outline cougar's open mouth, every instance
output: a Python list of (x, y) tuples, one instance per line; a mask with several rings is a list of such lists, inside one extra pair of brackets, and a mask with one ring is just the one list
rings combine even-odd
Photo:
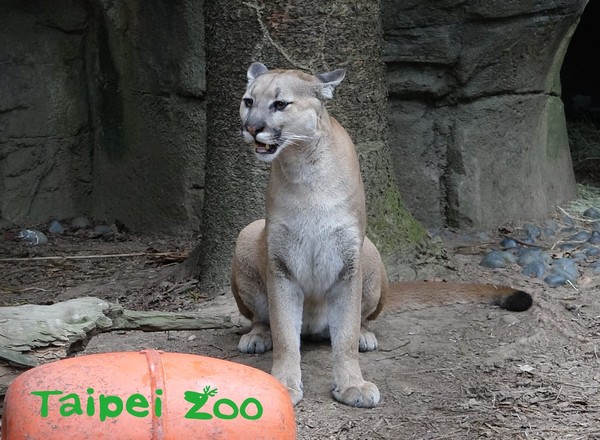
[(255, 152), (258, 154), (273, 154), (277, 151), (278, 145), (276, 144), (270, 145), (255, 141)]

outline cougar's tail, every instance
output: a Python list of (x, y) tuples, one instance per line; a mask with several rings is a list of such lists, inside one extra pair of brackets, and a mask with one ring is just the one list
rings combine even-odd
[(436, 282), (400, 282), (389, 284), (383, 309), (385, 311), (400, 311), (404, 309), (413, 309), (421, 307), (462, 303), (489, 303), (510, 311), (518, 312), (527, 310), (531, 307), (533, 300), (530, 294), (521, 290), (506, 286), (501, 286), (486, 284), (471, 284)]

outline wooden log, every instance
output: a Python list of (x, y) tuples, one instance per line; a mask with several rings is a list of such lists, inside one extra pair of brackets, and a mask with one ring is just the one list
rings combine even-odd
[(154, 311), (133, 311), (94, 297), (83, 297), (51, 305), (25, 305), (9, 307), (0, 307), (0, 397), (4, 394), (9, 384), (23, 368), (31, 368), (43, 363), (64, 358), (75, 352), (82, 350), (93, 336), (103, 332), (118, 330), (164, 331), (230, 328), (239, 325), (231, 318), (238, 316), (234, 305), (230, 298), (209, 303), (197, 312), (177, 313)]
[(51, 305), (25, 305), (0, 308), (0, 358), (8, 362), (26, 367), (35, 366), (41, 361), (63, 358), (72, 352), (83, 349), (91, 337), (102, 332), (121, 330), (159, 331), (198, 330), (234, 327), (231, 310), (219, 305), (202, 309), (198, 312), (178, 313), (155, 311), (133, 311), (94, 297), (83, 297)]

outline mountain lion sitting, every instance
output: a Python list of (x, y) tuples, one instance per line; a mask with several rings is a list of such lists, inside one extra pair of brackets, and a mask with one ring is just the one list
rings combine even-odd
[(253, 145), (256, 157), (271, 164), (266, 196), (266, 219), (255, 221), (242, 230), (238, 237), (232, 267), (232, 290), (240, 312), (253, 322), (251, 330), (240, 338), (239, 350), (246, 353), (261, 353), (273, 349), (272, 374), (287, 387), (294, 405), (303, 398), (300, 363), (300, 337), (305, 334), (331, 338), (333, 357), (333, 395), (336, 400), (355, 407), (375, 407), (380, 399), (379, 389), (372, 383), (364, 380), (358, 363), (358, 352), (377, 349), (376, 336), (365, 327), (366, 320), (374, 319), (381, 311), (386, 294), (398, 307), (411, 300), (435, 302), (485, 299), (511, 310), (525, 310), (531, 305), (531, 296), (510, 288), (480, 285), (447, 285), (443, 283), (398, 283), (390, 285), (378, 250), (365, 235), (366, 221), (365, 195), (355, 148), (348, 134), (326, 110), (324, 101), (333, 97), (334, 89), (344, 80), (345, 70), (340, 69), (314, 76), (297, 70), (268, 70), (263, 64), (255, 63), (249, 67), (247, 89), (240, 106), (243, 136), (246, 142)]

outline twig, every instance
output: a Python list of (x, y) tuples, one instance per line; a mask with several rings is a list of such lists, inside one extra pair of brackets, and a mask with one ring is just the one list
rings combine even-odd
[(141, 252), (136, 253), (110, 254), (85, 255), (65, 256), (52, 256), (36, 257), (14, 258), (6, 258), (0, 259), (0, 262), (18, 262), (37, 261), (68, 260), (91, 259), (118, 258), (126, 258), (140, 256), (167, 256), (172, 255), (172, 252), (157, 253)]
[(559, 206), (558, 205), (558, 209), (570, 218), (578, 221), (590, 223), (598, 222), (600, 220), (596, 219), (587, 219), (579, 217), (574, 216), (570, 214), (565, 210)]
[(567, 279), (566, 281), (568, 285), (569, 284), (575, 291), (578, 291), (577, 287), (573, 284), (573, 282)]

